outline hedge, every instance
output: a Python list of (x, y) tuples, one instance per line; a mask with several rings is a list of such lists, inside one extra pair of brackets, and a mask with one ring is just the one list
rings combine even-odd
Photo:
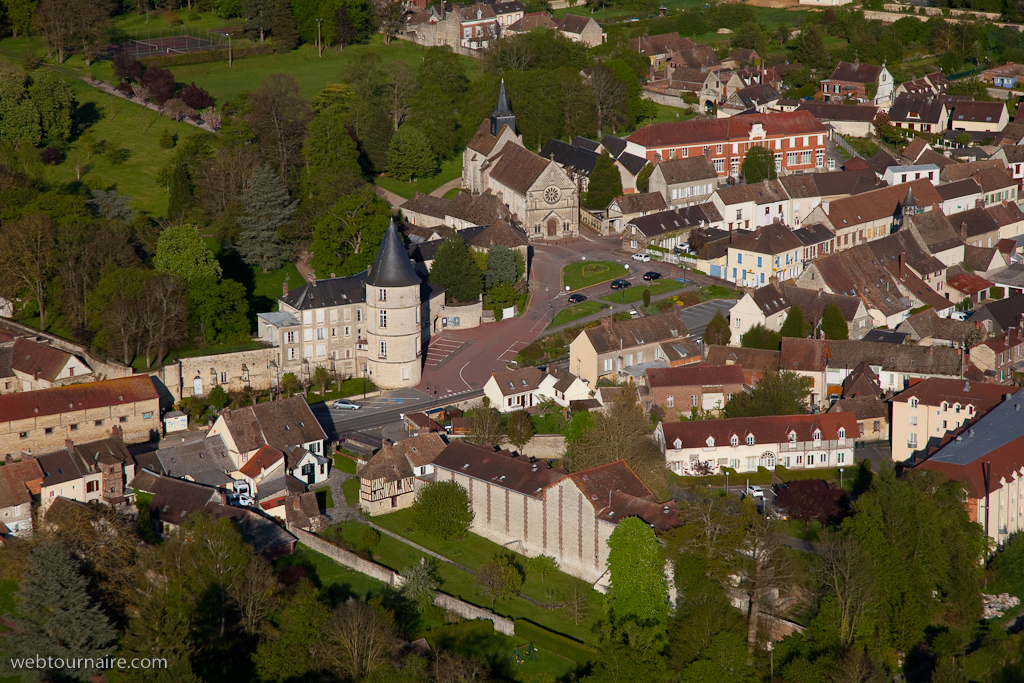
[(549, 650), (558, 655), (581, 664), (588, 664), (592, 659), (594, 654), (585, 644), (561, 634), (554, 632), (525, 619), (516, 619), (514, 623), (516, 636), (528, 640), (536, 646)]
[[(191, 65), (228, 60), (228, 49), (217, 49), (211, 51), (141, 58), (137, 60), (147, 67), (169, 67)], [(235, 48), (230, 51), (232, 60), (248, 57), (271, 55), (275, 52), (272, 45), (261, 45), (245, 48)]]
[[(776, 474), (782, 481), (787, 483), (791, 481), (820, 479), (825, 480), (839, 480), (839, 475), (838, 468), (815, 469), (803, 470), (789, 470), (781, 465), (776, 467)], [(856, 476), (857, 465), (854, 462), (849, 465), (844, 465), (844, 478), (849, 477)]]
[[(744, 486), (747, 481), (752, 485), (766, 486), (771, 484), (772, 478), (771, 472), (765, 468), (759, 466), (756, 473), (739, 473), (732, 468), (725, 467), (722, 471), (729, 472), (728, 481), (729, 486)], [(703, 485), (720, 486), (725, 486), (727, 482), (725, 473), (720, 475), (690, 476), (680, 476), (675, 478), (678, 484), (684, 486), (699, 486)]]
[(483, 619), (465, 621), (436, 628), (422, 634), (433, 648), (440, 648), (448, 649), (490, 637), (494, 634), (494, 629), (491, 621)]

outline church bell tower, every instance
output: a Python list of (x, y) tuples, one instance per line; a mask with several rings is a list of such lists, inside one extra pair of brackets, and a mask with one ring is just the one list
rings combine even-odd
[(504, 125), (508, 125), (514, 134), (516, 130), (515, 117), (508, 103), (503, 79), (502, 79), (496, 108), (492, 113), (490, 117), (490, 134), (496, 138)]

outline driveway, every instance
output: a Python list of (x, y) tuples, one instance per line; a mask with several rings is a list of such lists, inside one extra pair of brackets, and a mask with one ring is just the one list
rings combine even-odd
[(705, 329), (717, 311), (721, 311), (727, 318), (732, 307), (738, 302), (734, 299), (715, 299), (682, 309), (680, 314), (690, 333), (691, 337), (702, 339)]

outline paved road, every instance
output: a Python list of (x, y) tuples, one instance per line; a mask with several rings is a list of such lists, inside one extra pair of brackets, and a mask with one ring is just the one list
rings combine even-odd
[(716, 312), (720, 310), (728, 318), (729, 311), (738, 301), (734, 299), (715, 299), (682, 309), (680, 314), (690, 333), (691, 337), (702, 339), (704, 331)]
[(462, 178), (460, 177), (447, 182), (430, 193), (431, 196), (438, 197), (442, 197), (451, 190), (461, 188)]

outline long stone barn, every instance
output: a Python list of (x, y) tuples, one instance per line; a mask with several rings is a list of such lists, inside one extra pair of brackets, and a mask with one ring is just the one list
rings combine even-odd
[(511, 455), (508, 451), (495, 451), (455, 441), (434, 459), (435, 481), (455, 481), (467, 490), (475, 516), (471, 531), (527, 556), (547, 555), (555, 558), (563, 571), (592, 583), (601, 590), (607, 586), (606, 565), (608, 554), (607, 541), (620, 519), (639, 516), (658, 533), (679, 524), (678, 512), (672, 502), (661, 504), (625, 462), (621, 461), (570, 474), (564, 468), (550, 468), (545, 462), (531, 462), (527, 457)]

